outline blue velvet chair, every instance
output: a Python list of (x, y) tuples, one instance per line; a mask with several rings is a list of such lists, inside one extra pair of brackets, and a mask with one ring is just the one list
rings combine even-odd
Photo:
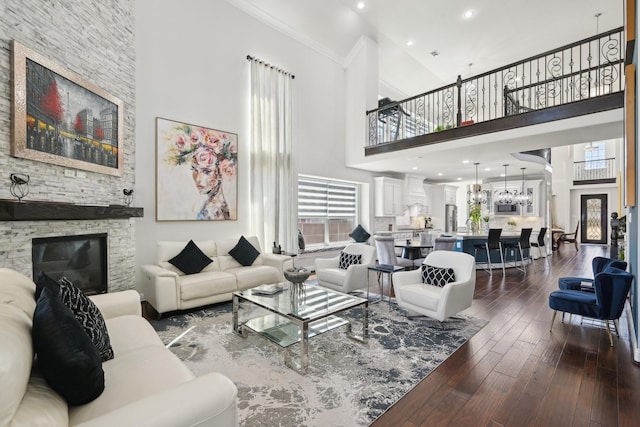
[(594, 292), (584, 292), (580, 290), (559, 290), (552, 292), (549, 296), (549, 307), (554, 310), (550, 331), (554, 323), (557, 311), (565, 312), (605, 321), (611, 346), (614, 346), (609, 323), (611, 319), (619, 337), (617, 319), (621, 316), (633, 279), (633, 275), (623, 270), (613, 267), (609, 267), (596, 275), (593, 284)]
[[(562, 277), (558, 279), (559, 290), (574, 290), (593, 291), (593, 285), (594, 279), (579, 277)], [(626, 262), (615, 259), (603, 257), (594, 257), (592, 261), (592, 269), (594, 277), (599, 273), (610, 267), (618, 268), (622, 270), (626, 270), (627, 266)], [(588, 285), (583, 285), (583, 282), (588, 283)]]

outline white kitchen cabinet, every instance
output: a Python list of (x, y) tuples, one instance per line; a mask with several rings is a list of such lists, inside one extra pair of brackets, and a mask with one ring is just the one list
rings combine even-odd
[(450, 204), (455, 205), (456, 203), (456, 199), (457, 187), (448, 185), (444, 185), (444, 192), (445, 204)]
[(402, 203), (402, 193), (404, 182), (399, 179), (384, 177), (376, 177), (374, 180), (374, 214), (379, 217), (390, 216), (398, 216), (404, 214), (404, 207)]

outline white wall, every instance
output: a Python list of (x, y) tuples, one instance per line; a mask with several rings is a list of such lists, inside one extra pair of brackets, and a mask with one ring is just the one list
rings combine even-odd
[[(155, 243), (159, 240), (213, 239), (250, 233), (249, 162), (250, 132), (250, 66), (245, 57), (249, 54), (293, 73), (295, 162), (298, 173), (339, 178), (368, 184), (372, 183), (371, 173), (345, 167), (345, 80), (343, 66), (273, 29), (223, 1), (208, 2), (195, 0), (159, 3), (152, 0), (135, 1), (136, 40), (136, 112), (137, 120), (136, 205), (144, 207), (146, 216), (138, 224), (137, 265), (153, 262), (155, 254)], [(176, 222), (156, 222), (155, 217), (156, 168), (155, 117), (160, 117), (205, 126), (238, 134), (238, 220), (221, 222), (186, 221)], [(269, 243), (261, 242), (268, 249)]]

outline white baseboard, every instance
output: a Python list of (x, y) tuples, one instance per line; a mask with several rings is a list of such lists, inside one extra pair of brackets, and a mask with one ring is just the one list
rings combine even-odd
[(638, 344), (637, 337), (633, 320), (633, 313), (629, 304), (627, 303), (625, 306), (626, 310), (628, 325), (629, 334), (633, 352), (633, 358), (635, 362), (640, 362), (640, 348), (638, 348)]

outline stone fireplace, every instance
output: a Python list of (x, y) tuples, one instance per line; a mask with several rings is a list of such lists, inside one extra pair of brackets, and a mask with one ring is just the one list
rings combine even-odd
[(0, 200), (0, 266), (16, 270), (29, 277), (33, 277), (34, 241), (39, 242), (52, 238), (64, 238), (71, 236), (99, 235), (104, 236), (106, 251), (107, 292), (111, 292), (135, 288), (136, 264), (135, 217), (141, 217), (143, 213), (142, 208), (129, 208), (121, 206), (87, 206), (64, 203), (30, 202), (22, 203)]
[(108, 289), (107, 267), (108, 263), (107, 256), (107, 232), (98, 234), (58, 236), (32, 239), (32, 261), (33, 277), (37, 279), (42, 272), (57, 281), (64, 276), (86, 294), (90, 295), (106, 293)]

